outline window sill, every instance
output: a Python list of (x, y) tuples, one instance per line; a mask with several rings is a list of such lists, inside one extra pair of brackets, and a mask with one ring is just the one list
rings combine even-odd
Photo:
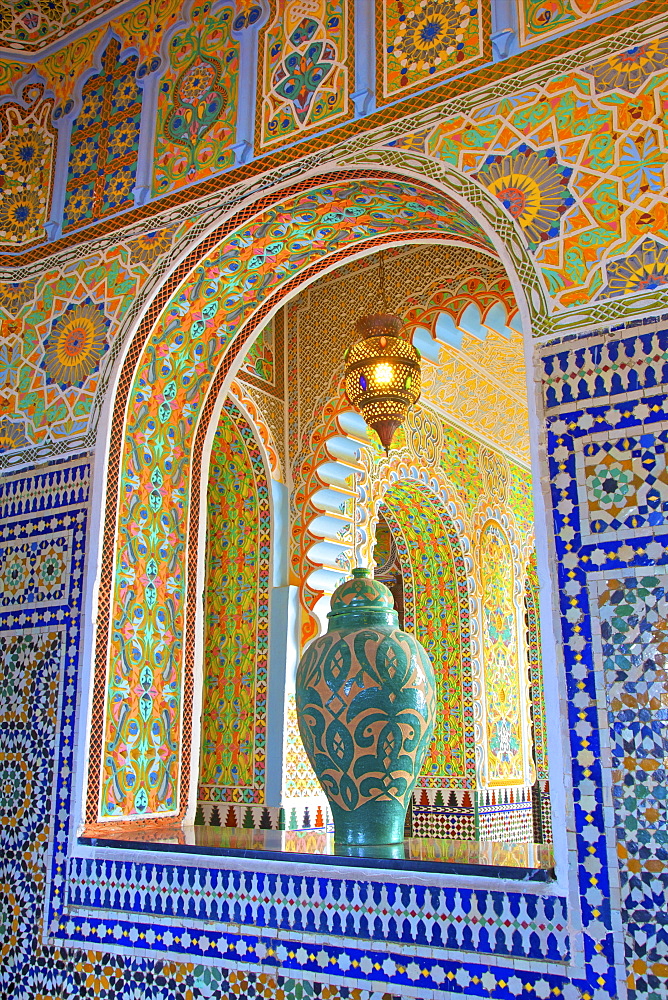
[(401, 871), (492, 878), (521, 882), (550, 883), (556, 879), (551, 845), (521, 844), (445, 840), (433, 838), (409, 838), (399, 845), (346, 849), (334, 848), (332, 830), (284, 831), (195, 826), (166, 832), (133, 830), (128, 838), (119, 838), (118, 826), (106, 836), (98, 829), (95, 836), (80, 836), (79, 844), (94, 848), (105, 847), (114, 849), (205, 857), (258, 860), (289, 863), (297, 866), (312, 865)]

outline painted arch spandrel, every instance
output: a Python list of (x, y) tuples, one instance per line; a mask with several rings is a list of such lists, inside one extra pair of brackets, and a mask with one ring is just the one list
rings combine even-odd
[(511, 95), (490, 99), (444, 119), (432, 129), (399, 142), (409, 148), (424, 148), (431, 155), (447, 161), (477, 181), (504, 205), (526, 236), (533, 257), (542, 272), (550, 297), (558, 308), (572, 308), (665, 285), (668, 261), (665, 243), (668, 226), (666, 203), (668, 158), (662, 112), (668, 76), (668, 38), (659, 37), (560, 74), (543, 83), (530, 83)]

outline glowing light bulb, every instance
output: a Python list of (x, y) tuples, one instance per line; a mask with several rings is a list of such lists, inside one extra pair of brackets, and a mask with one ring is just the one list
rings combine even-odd
[(390, 364), (382, 363), (375, 366), (374, 371), (374, 378), (377, 383), (382, 384), (387, 384), (393, 381), (393, 370)]

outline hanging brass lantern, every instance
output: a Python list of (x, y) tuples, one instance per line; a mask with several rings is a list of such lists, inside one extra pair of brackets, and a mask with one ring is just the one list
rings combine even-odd
[(420, 355), (409, 341), (400, 336), (402, 321), (398, 316), (389, 313), (385, 296), (383, 263), (381, 254), (380, 268), (381, 292), (385, 313), (364, 316), (357, 321), (356, 330), (361, 339), (350, 347), (346, 356), (345, 384), (347, 398), (359, 411), (368, 425), (376, 431), (387, 455), (395, 432), (405, 418), (408, 408), (419, 400), (421, 385)]

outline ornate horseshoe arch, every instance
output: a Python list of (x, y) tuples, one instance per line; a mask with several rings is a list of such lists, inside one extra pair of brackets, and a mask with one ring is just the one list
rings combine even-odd
[[(245, 203), (195, 245), (148, 305), (119, 366), (109, 419), (91, 715), (86, 820), (89, 830), (99, 822), (180, 822), (188, 808), (195, 639), (202, 613), (196, 589), (204, 443), (217, 398), (228, 389), (245, 352), (267, 319), (294, 293), (345, 260), (396, 242), (442, 241), (466, 245), (500, 257), (507, 268), (525, 321), (540, 333), (547, 306), (541, 279), (519, 232), (496, 199), (448, 165), (396, 149), (378, 149), (304, 177)], [(168, 632), (175, 652), (166, 669), (155, 639)]]

